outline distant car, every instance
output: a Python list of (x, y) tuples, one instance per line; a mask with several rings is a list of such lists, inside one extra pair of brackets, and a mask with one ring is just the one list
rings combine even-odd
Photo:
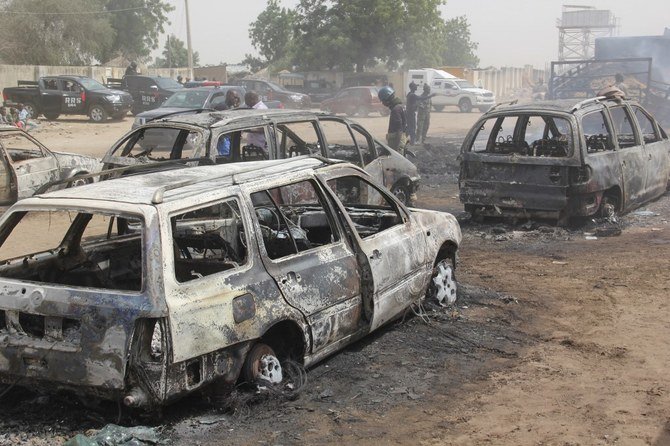
[(216, 86), (220, 86), (224, 85), (222, 82), (218, 81), (213, 81), (205, 80), (203, 81), (190, 81), (186, 82), (183, 84), (184, 88), (194, 88), (199, 87)]
[(414, 304), (424, 299), (449, 304), (457, 298), (456, 260), (462, 230), (453, 214), (407, 207), (355, 165), (312, 157), (299, 157), (294, 159), (186, 168), (133, 175), (22, 200), (3, 214), (0, 226), (0, 384), (40, 389), (54, 394), (63, 390), (116, 401), (119, 405), (154, 409), (201, 390), (224, 399), (238, 383), (285, 386), (290, 380), (287, 365), (308, 367), (398, 318)]
[(287, 88), (293, 91), (306, 94), (310, 97), (312, 104), (319, 104), (324, 100), (331, 98), (336, 94), (337, 90), (331, 87), (331, 84), (323, 80), (305, 80), (303, 86), (288, 86)]
[(244, 103), (245, 89), (238, 86), (223, 86), (221, 87), (202, 87), (186, 88), (176, 92), (165, 101), (160, 107), (137, 114), (132, 127), (135, 128), (159, 117), (190, 110), (213, 108), (218, 104), (225, 101), (226, 95), (229, 90), (236, 91), (242, 104)]
[(243, 86), (247, 91), (252, 90), (259, 94), (261, 98), (264, 102), (273, 100), (277, 100), (282, 102), (286, 108), (292, 108), (305, 109), (311, 107), (311, 100), (309, 96), (305, 94), (287, 90), (286, 88), (272, 82), (258, 79), (243, 79), (234, 83), (237, 85)]
[(154, 120), (131, 131), (114, 144), (103, 157), (104, 168), (109, 168), (179, 160), (193, 164), (214, 164), (233, 163), (269, 159), (281, 159), (313, 154), (354, 163), (371, 174), (376, 181), (384, 185), (405, 204), (412, 204), (420, 179), (417, 167), (400, 154), (376, 139), (360, 125), (345, 118), (311, 111), (238, 109), (233, 111), (187, 113), (177, 114)]
[(134, 101), (131, 111), (133, 115), (156, 108), (162, 105), (164, 101), (174, 93), (184, 88), (182, 84), (173, 79), (168, 77), (141, 75), (127, 75), (120, 79), (108, 79), (108, 85), (128, 91), (131, 95)]
[(91, 182), (88, 178), (77, 178), (83, 175), (95, 173), (101, 170), (102, 165), (98, 159), (81, 155), (51, 151), (29, 134), (15, 127), (1, 125), (0, 130), (0, 204), (10, 204), (20, 199), (32, 196), (36, 191), (46, 184), (56, 181), (71, 179), (69, 186), (79, 185)]
[(378, 91), (378, 87), (365, 86), (363, 87), (352, 87), (346, 88), (340, 91), (333, 97), (322, 101), (320, 106), (321, 110), (335, 114), (344, 113), (349, 116), (353, 116), (357, 115), (363, 117), (367, 116), (371, 113), (378, 113), (382, 116), (387, 116), (390, 112), (388, 108), (382, 104), (377, 95)]
[(617, 98), (597, 97), (575, 104), (574, 99), (498, 106), (481, 116), (466, 136), (461, 150), (460, 199), (466, 210), (476, 217), (548, 218), (558, 220), (558, 224), (567, 224), (571, 217), (609, 216), (613, 214), (626, 212), (665, 193), (670, 179), (670, 140), (665, 132), (648, 112), (635, 102)]

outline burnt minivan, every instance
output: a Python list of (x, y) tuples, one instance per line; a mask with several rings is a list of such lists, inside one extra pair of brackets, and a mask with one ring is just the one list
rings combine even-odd
[(670, 175), (670, 142), (666, 133), (646, 110), (636, 102), (613, 98), (597, 97), (575, 104), (572, 100), (501, 105), (484, 114), (469, 132), (462, 146), (459, 184), (461, 201), (474, 218), (487, 216), (556, 219), (561, 226), (574, 217), (603, 216), (627, 212), (666, 192)]

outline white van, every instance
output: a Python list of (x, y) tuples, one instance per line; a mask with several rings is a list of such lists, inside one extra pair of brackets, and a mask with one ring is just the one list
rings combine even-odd
[(431, 91), (437, 95), (431, 100), (435, 110), (441, 111), (447, 106), (457, 106), (461, 112), (465, 113), (470, 112), (473, 108), (477, 108), (482, 112), (488, 111), (495, 103), (495, 96), (493, 92), (476, 86), (466, 80), (458, 78), (442, 70), (428, 68), (409, 70), (407, 86), (412, 81), (419, 86), (419, 94), (422, 86), (426, 83), (431, 86)]

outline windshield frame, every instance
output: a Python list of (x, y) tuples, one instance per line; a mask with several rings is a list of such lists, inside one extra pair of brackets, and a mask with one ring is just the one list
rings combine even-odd
[(166, 89), (178, 89), (180, 90), (184, 88), (184, 86), (173, 79), (168, 77), (163, 77), (159, 76), (154, 79), (159, 88)]
[(105, 90), (109, 89), (96, 80), (91, 78), (79, 78), (74, 80), (79, 83), (83, 86), (85, 90), (94, 91)]

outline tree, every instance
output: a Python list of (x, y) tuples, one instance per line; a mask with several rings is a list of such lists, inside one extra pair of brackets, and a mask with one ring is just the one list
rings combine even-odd
[[(184, 44), (184, 42), (173, 35), (170, 35), (166, 41), (164, 49), (162, 53), (163, 57), (157, 57), (153, 66), (160, 68), (183, 67), (188, 66), (188, 51)], [(197, 66), (199, 62), (199, 55), (197, 51), (193, 53), (193, 65)]]
[(135, 60), (146, 58), (157, 46), (158, 38), (167, 20), (167, 13), (174, 8), (161, 0), (0, 0), (0, 56), (5, 63), (57, 65), (76, 65), (89, 64), (95, 61), (104, 62), (119, 55)]
[(110, 45), (97, 56), (100, 61), (106, 61), (120, 54), (128, 59), (141, 60), (148, 58), (151, 52), (158, 47), (159, 37), (164, 31), (164, 24), (168, 23), (167, 14), (175, 8), (162, 0), (105, 0), (107, 11), (117, 11), (109, 14), (110, 23), (115, 32), (110, 37)]
[(289, 58), (296, 19), (296, 12), (287, 8), (280, 8), (277, 0), (269, 0), (266, 8), (249, 27), (249, 35), (252, 45), (257, 48), (261, 56), (269, 63), (276, 65), (285, 65), (289, 63)]
[(99, 53), (108, 50), (109, 36), (115, 34), (106, 15), (87, 15), (84, 21), (78, 11), (101, 11), (104, 6), (104, 0), (13, 0), (5, 3), (0, 19), (0, 40), (4, 43), (0, 49), (0, 56), (5, 63), (44, 65), (89, 65)]
[(442, 57), (444, 64), (454, 66), (465, 66), (476, 67), (479, 63), (479, 59), (474, 52), (478, 46), (477, 42), (471, 42), (470, 27), (465, 16), (460, 16), (446, 21), (442, 39), (446, 44), (442, 53)]
[[(275, 65), (279, 59), (284, 67), (294, 65), (306, 70), (331, 69), (337, 67), (341, 69), (362, 71), (366, 68), (383, 63), (389, 68), (420, 66), (438, 66), (452, 60), (459, 64), (475, 65), (478, 60), (474, 54), (477, 44), (470, 40), (469, 26), (464, 16), (446, 22), (441, 18), (440, 7), (445, 0), (301, 0), (294, 11), (279, 8), (276, 0), (269, 0), (267, 8), (249, 28), (253, 44), (268, 61)], [(275, 34), (281, 29), (281, 39)]]

